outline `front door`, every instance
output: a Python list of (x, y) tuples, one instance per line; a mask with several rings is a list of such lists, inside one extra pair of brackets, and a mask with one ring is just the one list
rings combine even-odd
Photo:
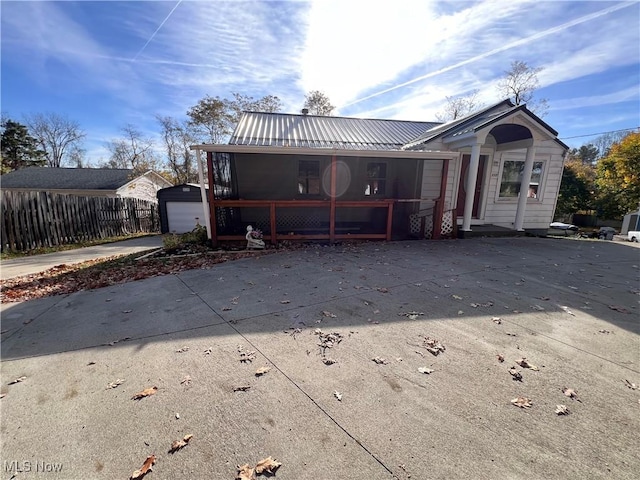
[[(466, 154), (462, 158), (462, 163), (460, 179), (460, 184), (458, 189), (457, 208), (457, 216), (462, 217), (464, 214), (464, 208), (466, 196), (466, 182), (468, 174), (470, 162), (470, 155)], [(479, 158), (478, 172), (475, 187), (475, 194), (472, 212), (472, 218), (478, 218), (479, 202), (484, 178), (485, 164), (487, 156), (481, 155)]]

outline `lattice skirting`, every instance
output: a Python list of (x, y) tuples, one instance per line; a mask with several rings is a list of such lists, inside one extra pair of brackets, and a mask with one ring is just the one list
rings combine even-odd
[(448, 210), (443, 213), (442, 226), (442, 232), (441, 232), (443, 236), (452, 236), (454, 229), (454, 223), (456, 219), (453, 214), (454, 210)]
[(433, 215), (420, 216), (416, 214), (410, 214), (410, 233), (416, 235), (420, 234), (422, 219), (425, 218), (425, 239), (431, 239), (433, 232)]

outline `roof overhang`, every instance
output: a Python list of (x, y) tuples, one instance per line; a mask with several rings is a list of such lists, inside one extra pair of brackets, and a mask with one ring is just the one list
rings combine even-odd
[(393, 150), (367, 150), (324, 148), (292, 147), (269, 146), (230, 145), (224, 144), (202, 144), (189, 146), (191, 150), (206, 152), (225, 153), (275, 154), (280, 155), (336, 156), (347, 157), (394, 158), (399, 159), (414, 159), (431, 160), (456, 159), (460, 156), (460, 152), (440, 151), (433, 151), (429, 150), (421, 151)]

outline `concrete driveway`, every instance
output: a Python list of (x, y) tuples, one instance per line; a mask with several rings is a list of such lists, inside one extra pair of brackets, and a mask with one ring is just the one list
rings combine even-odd
[(83, 248), (39, 255), (29, 256), (8, 260), (2, 260), (0, 267), (0, 278), (3, 280), (19, 276), (38, 273), (62, 264), (73, 264), (96, 259), (100, 259), (118, 255), (127, 255), (163, 246), (162, 237), (158, 235), (142, 237)]
[[(234, 479), (237, 465), (253, 464), (270, 455), (282, 463), (277, 479), (556, 479), (577, 478), (636, 479), (640, 470), (640, 390), (630, 388), (640, 384), (640, 250), (620, 243), (556, 239), (514, 238), (432, 242), (411, 242), (311, 248), (221, 264), (207, 270), (195, 270), (92, 291), (2, 306), (2, 427), (3, 477), (52, 479), (127, 478), (153, 453), (158, 461), (146, 479)], [(167, 453), (172, 442), (192, 433), (190, 444), (174, 454)], [(446, 348), (435, 357), (426, 348), (426, 336)], [(131, 398), (137, 391), (156, 386), (156, 394), (137, 401)], [(531, 399), (531, 408), (517, 408), (510, 401), (519, 397)], [(562, 417), (554, 413), (558, 405), (565, 405), (571, 414)], [(537, 370), (515, 364), (524, 356)], [(513, 366), (523, 379), (517, 382), (508, 371)], [(578, 393), (573, 400), (562, 392), (568, 388)], [(271, 367), (265, 375), (254, 375), (260, 367)]]

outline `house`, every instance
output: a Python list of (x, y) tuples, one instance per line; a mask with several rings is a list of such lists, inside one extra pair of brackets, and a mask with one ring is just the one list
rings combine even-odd
[(161, 189), (173, 185), (156, 172), (150, 171), (141, 174), (137, 174), (131, 169), (81, 168), (63, 168), (29, 167), (5, 174), (0, 177), (0, 187), (6, 191), (45, 191), (50, 193), (94, 197), (130, 197), (157, 202), (156, 192)]
[(458, 234), (462, 237), (485, 224), (521, 232), (545, 233), (553, 218), (567, 146), (557, 138), (557, 132), (523, 105), (517, 106), (506, 100), (449, 123), (424, 122), (268, 113), (244, 112), (228, 145), (194, 145), (199, 163), (206, 152), (209, 184), (224, 185), (224, 194), (208, 193), (209, 213), (207, 224), (213, 242), (242, 239), (247, 225), (263, 230), (266, 239), (274, 243), (280, 240), (400, 239), (414, 237), (439, 238)]

